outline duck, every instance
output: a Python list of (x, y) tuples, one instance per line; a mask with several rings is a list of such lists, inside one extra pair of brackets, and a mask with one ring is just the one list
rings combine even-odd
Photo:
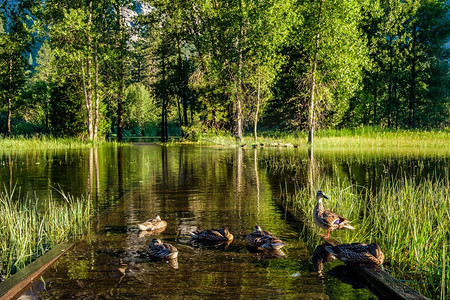
[(373, 243), (369, 244), (361, 243), (353, 243), (349, 244), (345, 244), (334, 246), (326, 246), (325, 249), (326, 251), (338, 259), (346, 263), (361, 264), (372, 264), (381, 265), (384, 261), (384, 255), (380, 248), (378, 244)]
[(355, 228), (349, 224), (349, 220), (329, 210), (324, 209), (322, 201), (324, 199), (328, 199), (328, 197), (324, 195), (320, 189), (316, 195), (317, 204), (316, 205), (313, 212), (313, 220), (319, 227), (327, 230), (327, 234), (322, 236), (328, 239), (330, 235), (330, 231), (344, 229), (349, 229), (353, 230)]
[(218, 229), (211, 229), (203, 230), (197, 229), (196, 231), (192, 232), (191, 233), (193, 239), (198, 241), (211, 242), (232, 241), (234, 237), (229, 231), (227, 227), (226, 228), (225, 226)]
[(161, 259), (176, 259), (178, 256), (178, 252), (177, 248), (170, 244), (164, 243), (158, 238), (154, 238), (151, 242), (147, 251), (148, 255), (154, 258)]
[(159, 215), (156, 215), (154, 219), (150, 219), (141, 224), (138, 224), (138, 229), (142, 231), (158, 231), (162, 232), (165, 228), (167, 225), (167, 223), (164, 219), (163, 221)]
[(250, 233), (246, 236), (246, 242), (247, 246), (257, 248), (261, 248), (267, 250), (278, 250), (287, 244), (275, 236), (270, 232), (262, 230), (260, 226), (256, 225), (254, 231)]

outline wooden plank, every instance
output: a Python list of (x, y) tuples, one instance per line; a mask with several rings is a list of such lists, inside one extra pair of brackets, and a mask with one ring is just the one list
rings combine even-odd
[(49, 251), (4, 281), (0, 283), (0, 300), (13, 299), (17, 299), (35, 280), (39, 278), (42, 273), (49, 267), (70, 248), (73, 246), (73, 243), (62, 243), (54, 247)]
[[(354, 264), (346, 263), (350, 267), (367, 280), (380, 294), (388, 299), (428, 299), (397, 279), (392, 276), (388, 273), (380, 268), (379, 266), (370, 264)], [(340, 245), (339, 241), (329, 237), (328, 238), (323, 236), (323, 240), (328, 244), (332, 246)]]

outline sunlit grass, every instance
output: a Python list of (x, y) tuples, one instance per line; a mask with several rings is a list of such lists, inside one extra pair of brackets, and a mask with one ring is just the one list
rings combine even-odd
[(81, 198), (75, 198), (60, 191), (63, 201), (57, 201), (51, 198), (44, 200), (32, 199), (28, 197), (19, 197), (15, 200), (14, 192), (2, 191), (0, 197), (0, 276), (5, 278), (30, 262), (36, 257), (41, 255), (57, 244), (67, 240), (71, 237), (80, 235), (89, 229), (89, 221), (92, 215), (92, 211), (91, 201)]
[(24, 137), (20, 137), (0, 138), (0, 149), (6, 150), (7, 149), (15, 150), (46, 149), (73, 149), (88, 148), (105, 145), (115, 145), (117, 146), (121, 144), (116, 142), (111, 142), (103, 140), (92, 141), (79, 139), (75, 138), (58, 138), (46, 136), (28, 138)]
[[(353, 221), (357, 230), (335, 231), (331, 234), (344, 242), (375, 242), (379, 244), (386, 256), (388, 262), (393, 267), (394, 275), (400, 278), (405, 278), (422, 282), (418, 288), (422, 293), (443, 299), (449, 294), (450, 278), (450, 261), (449, 257), (450, 237), (450, 205), (449, 182), (448, 175), (445, 179), (436, 181), (429, 179), (424, 179), (417, 183), (411, 179), (401, 178), (395, 180), (387, 178), (382, 179), (380, 190), (375, 191), (345, 183), (327, 181), (322, 183), (320, 187), (331, 198), (324, 203), (326, 208), (337, 212)], [(314, 193), (318, 186), (312, 190), (308, 187), (302, 188), (298, 187), (289, 193), (285, 188), (282, 196), (286, 205), (299, 217), (310, 230), (318, 234), (325, 232), (313, 224), (312, 217), (313, 209), (316, 203)]]
[[(362, 127), (355, 129), (327, 130), (316, 131), (314, 142), (315, 150), (319, 152), (324, 151), (331, 151), (341, 153), (353, 153), (368, 152), (385, 154), (386, 153), (394, 153), (404, 154), (413, 153), (426, 154), (431, 153), (450, 154), (450, 147), (446, 147), (450, 142), (450, 130), (436, 131), (398, 130), (389, 130), (376, 127)], [(307, 132), (274, 132), (268, 131), (259, 133), (258, 141), (256, 142), (251, 134), (245, 134), (242, 144), (233, 136), (225, 132), (203, 133), (197, 135), (197, 142), (203, 144), (229, 146), (233, 146), (245, 144), (247, 148), (255, 144), (260, 147), (262, 143), (265, 147), (297, 147), (302, 148), (307, 147)]]

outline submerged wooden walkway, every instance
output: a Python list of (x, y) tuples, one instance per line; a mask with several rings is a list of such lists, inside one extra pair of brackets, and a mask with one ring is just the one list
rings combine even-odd
[(72, 247), (73, 243), (63, 243), (56, 246), (42, 256), (38, 258), (24, 268), (20, 270), (9, 278), (0, 283), (0, 300), (12, 299), (16, 299), (21, 296), (22, 293), (34, 282), (39, 279), (41, 274), (49, 267), (61, 257), (68, 249)]
[[(367, 280), (381, 295), (387, 299), (428, 299), (400, 281), (392, 276), (388, 273), (383, 270), (378, 266), (373, 264), (346, 264)], [(323, 239), (328, 245), (332, 246), (341, 245), (338, 241), (330, 237), (329, 238), (323, 237)]]

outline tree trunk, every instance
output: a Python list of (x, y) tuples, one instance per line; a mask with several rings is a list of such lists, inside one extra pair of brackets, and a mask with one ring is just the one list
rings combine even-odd
[(91, 72), (92, 65), (91, 67), (92, 61), (91, 63), (92, 43), (91, 31), (92, 23), (92, 1), (89, 2), (88, 26), (88, 50), (86, 60), (86, 76), (87, 86), (85, 95), (86, 97), (85, 101), (86, 101), (87, 113), (88, 121), (87, 120), (89, 140), (94, 140), (94, 127), (92, 97), (92, 87)]
[(388, 118), (388, 127), (391, 127), (392, 125), (392, 97), (393, 73), (393, 66), (392, 41), (392, 37), (390, 37), (390, 41), (389, 45), (390, 45), (389, 55), (390, 59), (389, 66), (389, 77), (388, 96), (388, 104), (387, 106), (389, 110)]
[(161, 124), (161, 141), (164, 142), (166, 141), (166, 116), (167, 118), (166, 109), (166, 92), (165, 83), (166, 85), (165, 78), (165, 59), (163, 56), (162, 61), (162, 78), (163, 88), (161, 100), (162, 100), (162, 105)]
[(417, 33), (417, 29), (415, 25), (414, 24), (413, 29), (412, 51), (411, 68), (410, 89), (409, 102), (409, 126), (410, 128), (414, 128), (415, 124), (414, 119), (415, 99), (416, 95), (416, 90), (415, 92), (416, 86), (416, 47)]
[(255, 113), (254, 124), (254, 140), (256, 144), (257, 142), (257, 127), (259, 114), (260, 102), (260, 79), (258, 76), (258, 81), (257, 98), (257, 105)]
[(312, 146), (314, 141), (315, 121), (315, 104), (316, 82), (316, 77), (318, 50), (320, 34), (320, 21), (321, 17), (322, 1), (320, 1), (318, 14), (317, 21), (317, 31), (315, 43), (315, 47), (313, 57), (312, 68), (311, 81), (310, 96), (309, 115), (309, 119), (308, 124), (309, 122), (308, 144)]
[(13, 62), (11, 57), (9, 60), (9, 77), (8, 96), (8, 104), (7, 123), (7, 136), (10, 136), (11, 134), (11, 127), (12, 107), (12, 84), (13, 78), (12, 74), (13, 70)]
[(375, 73), (374, 91), (374, 101), (373, 106), (374, 104), (373, 111), (373, 121), (375, 125), (377, 118), (377, 111), (378, 93), (378, 83), (377, 81), (378, 77), (378, 73)]
[(119, 85), (118, 96), (117, 117), (118, 121), (117, 128), (117, 141), (121, 142), (123, 139), (123, 126), (124, 128), (123, 119), (123, 105), (124, 83), (124, 66), (125, 68), (123, 51), (124, 51), (123, 31), (122, 8), (119, 3), (118, 8), (118, 14), (119, 36)]
[(99, 115), (99, 94), (98, 89), (99, 81), (98, 74), (99, 76), (98, 63), (97, 46), (96, 48), (94, 60), (95, 66), (95, 85), (94, 89), (95, 97), (95, 101), (94, 122), (94, 129), (93, 136), (94, 140), (97, 140), (98, 136)]
[(317, 66), (317, 51), (313, 62), (313, 66), (311, 82), (310, 98), (309, 113), (309, 124), (308, 143), (309, 145), (313, 145), (314, 136), (315, 124), (315, 97), (316, 81), (315, 74)]
[[(180, 114), (180, 124), (186, 126), (188, 125), (187, 104), (187, 84), (185, 78), (184, 71), (183, 62), (181, 54), (181, 48), (178, 40), (177, 39), (178, 55), (179, 79), (180, 81), (179, 90), (179, 94), (181, 102), (181, 104), (183, 108), (183, 113), (182, 117)], [(182, 137), (186, 137), (183, 131), (182, 132)], [(179, 111), (180, 113), (180, 108)]]
[[(243, 141), (243, 127), (242, 104), (242, 98), (243, 94), (242, 83), (242, 67), (243, 63), (242, 44), (242, 40), (244, 35), (243, 32), (243, 21), (241, 20), (239, 35), (236, 42), (236, 49), (238, 53), (238, 80), (236, 90), (236, 104), (235, 108), (236, 118), (236, 135), (240, 143), (244, 142)], [(242, 18), (242, 6), (241, 8), (240, 6), (241, 13)], [(241, 2), (238, 3), (241, 7)]]

